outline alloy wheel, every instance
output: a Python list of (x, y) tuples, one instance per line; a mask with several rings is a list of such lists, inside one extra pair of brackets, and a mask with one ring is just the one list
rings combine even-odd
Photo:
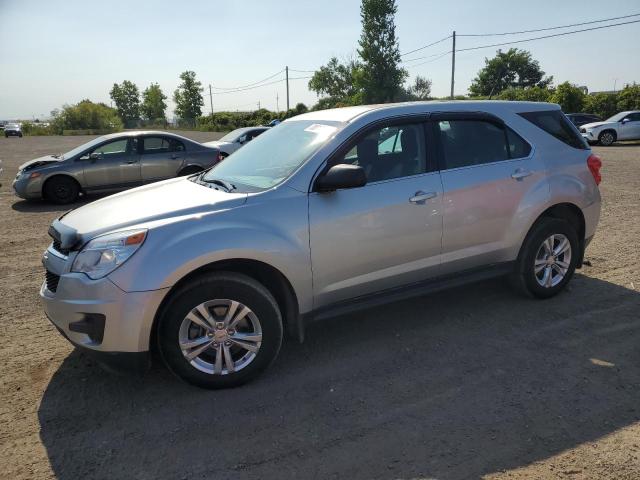
[(179, 331), (179, 346), (185, 359), (194, 367), (203, 372), (213, 375), (227, 375), (241, 370), (249, 365), (256, 357), (262, 342), (262, 329), (259, 319), (251, 309), (242, 303), (228, 299), (215, 299), (202, 303), (191, 310), (182, 321)]
[(564, 234), (552, 234), (545, 240), (539, 248), (534, 261), (534, 274), (539, 285), (546, 288), (552, 288), (559, 284), (566, 276), (570, 268), (572, 251), (569, 239)]

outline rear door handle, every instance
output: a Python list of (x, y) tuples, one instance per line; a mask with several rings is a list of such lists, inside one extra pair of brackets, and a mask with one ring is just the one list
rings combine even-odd
[(530, 171), (526, 170), (518, 169), (510, 176), (514, 179), (517, 180), (521, 180), (531, 175), (533, 173)]
[(417, 191), (414, 196), (409, 199), (409, 202), (416, 204), (424, 203), (425, 201), (436, 197), (438, 193), (434, 192), (429, 192)]

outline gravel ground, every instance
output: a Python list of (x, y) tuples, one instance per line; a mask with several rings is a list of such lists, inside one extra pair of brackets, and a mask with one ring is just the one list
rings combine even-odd
[[(68, 480), (96, 478), (185, 479), (214, 478), (438, 478), (501, 478), (640, 479), (640, 201), (640, 145), (594, 149), (604, 160), (602, 191), (604, 204), (599, 232), (585, 256), (588, 262), (565, 292), (552, 300), (538, 301), (515, 297), (500, 279), (330, 320), (312, 327), (304, 344), (286, 343), (276, 364), (257, 381), (236, 390), (206, 392), (180, 383), (158, 364), (145, 377), (113, 376), (75, 350), (51, 326), (41, 311), (37, 293), (43, 277), (40, 257), (49, 242), (46, 226), (65, 209), (37, 202), (27, 203), (12, 196), (10, 183), (20, 163), (45, 153), (65, 151), (90, 137), (29, 137), (0, 139), (0, 157), (3, 161), (0, 194), (0, 427), (0, 479), (57, 478)], [(216, 134), (190, 134), (198, 140), (214, 140)]]

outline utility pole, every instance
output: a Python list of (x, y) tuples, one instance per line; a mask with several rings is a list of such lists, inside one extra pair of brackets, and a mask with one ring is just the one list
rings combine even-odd
[(451, 88), (450, 97), (452, 101), (454, 98), (454, 94), (455, 72), (455, 65), (456, 43), (456, 33), (457, 32), (453, 31), (452, 38), (452, 63), (451, 84)]
[(259, 111), (261, 107), (260, 105), (260, 101), (259, 102), (258, 100), (257, 105)]
[(288, 112), (290, 108), (289, 99), (289, 70), (288, 66), (285, 67), (286, 75), (286, 106)]
[(210, 99), (211, 115), (213, 119), (213, 111), (212, 94), (212, 88), (211, 84), (209, 84), (209, 88), (210, 94), (209, 93)]
[(276, 108), (278, 114), (279, 112), (279, 95), (277, 92), (276, 97)]

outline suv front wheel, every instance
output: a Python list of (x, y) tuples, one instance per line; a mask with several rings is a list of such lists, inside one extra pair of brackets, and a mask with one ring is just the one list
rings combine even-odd
[(579, 255), (579, 245), (578, 236), (572, 225), (565, 220), (553, 218), (543, 218), (534, 225), (525, 240), (517, 260), (516, 270), (512, 279), (514, 284), (519, 291), (533, 297), (542, 298), (549, 298), (560, 292), (570, 280), (574, 273)]
[(248, 276), (230, 272), (218, 272), (205, 275), (187, 283), (171, 297), (159, 320), (158, 343), (161, 354), (169, 369), (182, 379), (199, 387), (213, 389), (239, 386), (255, 377), (268, 367), (276, 357), (281, 345), (283, 333), (281, 314), (275, 299), (263, 285)]

